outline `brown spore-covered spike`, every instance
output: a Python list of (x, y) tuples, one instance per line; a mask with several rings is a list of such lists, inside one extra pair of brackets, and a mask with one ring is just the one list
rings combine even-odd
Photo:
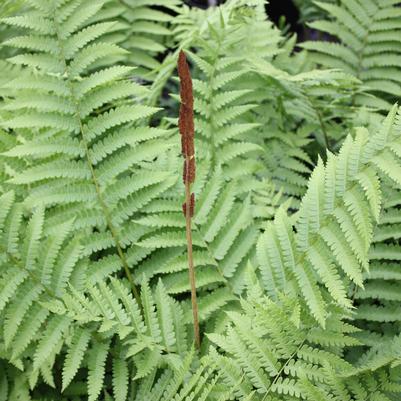
[(195, 180), (195, 176), (196, 168), (194, 156), (193, 157), (185, 159), (183, 165), (183, 180), (184, 184), (187, 183), (193, 183)]
[(193, 183), (194, 183), (195, 179), (195, 172), (196, 168), (195, 163), (195, 159), (193, 155), (189, 160), (187, 171), (187, 178), (188, 182)]
[(194, 338), (197, 349), (199, 350), (201, 345), (199, 325), (198, 309), (196, 289), (195, 269), (193, 258), (193, 247), (192, 238), (191, 219), (194, 213), (195, 198), (193, 193), (191, 193), (191, 185), (195, 179), (195, 162), (194, 139), (194, 130), (193, 93), (192, 82), (189, 67), (184, 52), (180, 51), (178, 61), (178, 73), (180, 80), (180, 92), (181, 100), (178, 125), (181, 136), (181, 140), (182, 154), (184, 158), (183, 175), (183, 179), (185, 186), (185, 201), (182, 206), (186, 222), (186, 236), (188, 259), (188, 264), (189, 278), (191, 289), (191, 300), (193, 316)]
[(194, 193), (191, 194), (190, 207), (190, 216), (192, 217), (194, 216), (195, 204), (195, 197)]
[(189, 67), (187, 62), (185, 53), (181, 50), (179, 54), (178, 63), (178, 73), (180, 80), (180, 88), (181, 102), (189, 109), (193, 109), (193, 98), (192, 81)]
[(179, 115), (179, 131), (182, 137), (181, 139), (182, 151), (183, 156), (194, 156), (194, 124), (193, 101), (193, 90), (191, 77), (189, 68), (185, 54), (182, 50), (179, 55), (178, 64), (178, 73), (180, 80), (180, 93), (181, 101)]
[[(190, 208), (189, 210), (191, 219), (194, 215), (195, 205), (195, 197), (194, 193), (191, 194), (190, 203)], [(186, 211), (187, 213), (186, 206), (186, 202), (184, 202), (182, 206), (182, 208), (184, 216), (186, 216)]]

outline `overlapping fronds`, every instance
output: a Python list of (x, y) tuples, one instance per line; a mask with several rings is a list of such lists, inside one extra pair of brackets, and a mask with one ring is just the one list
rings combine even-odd
[[(75, 323), (75, 329), (69, 345), (63, 369), (63, 390), (68, 387), (81, 365), (87, 361), (88, 373), (88, 392), (91, 399), (96, 399), (103, 385), (105, 371), (99, 370), (98, 365), (104, 365), (107, 358), (112, 358), (112, 371), (115, 382), (113, 386), (115, 394), (125, 401), (128, 390), (128, 378), (140, 379), (154, 376), (159, 369), (167, 366), (174, 370), (178, 368), (190, 350), (190, 343), (187, 337), (187, 328), (184, 318), (184, 311), (179, 303), (169, 297), (160, 280), (153, 294), (147, 282), (142, 283), (141, 300), (142, 310), (130, 292), (130, 286), (113, 278), (109, 284), (102, 283), (86, 288), (88, 296), (81, 294), (77, 288), (72, 287), (59, 300), (46, 303), (45, 306), (56, 315)], [(91, 353), (90, 343), (94, 349)], [(96, 330), (92, 330), (95, 324)]]
[[(229, 301), (236, 298), (234, 294), (239, 294), (243, 288), (243, 275), (248, 259), (253, 257), (258, 233), (257, 226), (252, 219), (252, 209), (250, 198), (242, 199), (240, 188), (233, 182), (229, 185), (225, 184), (221, 168), (217, 168), (209, 177), (208, 182), (204, 181), (210, 171), (204, 163), (197, 163), (197, 180), (193, 188), (196, 204), (192, 221), (192, 227), (194, 252), (193, 252), (197, 286), (200, 296), (199, 307), (201, 320), (205, 320), (211, 313)], [(156, 200), (142, 209), (147, 215), (134, 222), (148, 229), (155, 229), (152, 233), (144, 236), (137, 244), (136, 253), (140, 254), (150, 255), (139, 264), (137, 277), (145, 274), (147, 278), (162, 277), (167, 290), (171, 294), (178, 294), (189, 292), (190, 286), (188, 279), (186, 253), (185, 219), (182, 214), (182, 189), (171, 193), (168, 198)], [(202, 290), (206, 295), (210, 289), (215, 289), (214, 293), (202, 299)], [(228, 281), (229, 287), (223, 286)]]
[[(272, 296), (295, 285), (298, 293), (302, 294), (312, 314), (319, 323), (324, 326), (327, 314), (325, 297), (316, 281), (321, 282), (326, 288), (335, 302), (344, 307), (349, 308), (353, 305), (347, 294), (349, 280), (359, 287), (363, 287), (363, 273), (368, 270), (369, 264), (368, 250), (372, 240), (373, 226), (379, 218), (381, 203), (381, 190), (380, 175), (386, 176), (394, 182), (394, 187), (401, 184), (399, 177), (397, 149), (400, 138), (400, 131), (393, 126), (397, 111), (396, 105), (388, 116), (381, 131), (371, 136), (363, 129), (358, 129), (355, 138), (348, 137), (337, 156), (329, 154), (326, 165), (320, 160), (310, 179), (307, 192), (302, 200), (295, 233), (292, 226), (283, 213), (277, 213), (274, 223), (269, 224), (258, 245), (258, 258), (265, 287)], [(391, 169), (387, 168), (390, 157), (394, 162)]]
[(399, 261), (401, 257), (401, 249), (399, 243), (399, 212), (400, 194), (399, 189), (394, 189), (387, 183), (382, 190), (385, 195), (383, 202), (383, 210), (380, 216), (379, 224), (373, 232), (373, 242), (369, 253), (370, 267), (369, 272), (365, 274), (365, 286), (364, 290), (356, 288), (351, 292), (357, 306), (356, 317), (360, 326), (367, 326), (366, 331), (360, 333), (360, 338), (368, 347), (376, 347), (378, 341), (385, 344), (392, 341), (394, 336), (398, 336), (400, 329), (401, 318), (400, 301), (401, 281)]
[(209, 357), (214, 363), (219, 373), (219, 379), (226, 387), (230, 388), (235, 398), (244, 400), (252, 393), (252, 400), (295, 400), (300, 399), (313, 401), (334, 399), (349, 400), (367, 400), (369, 388), (377, 399), (386, 399), (399, 392), (399, 384), (396, 377), (391, 377), (384, 368), (376, 375), (364, 376), (341, 357), (341, 350), (344, 346), (353, 347), (359, 343), (349, 335), (356, 329), (349, 325), (345, 325), (338, 320), (338, 313), (333, 309), (327, 327), (324, 331), (305, 317), (302, 306), (293, 298), (280, 296), (279, 300), (275, 302), (264, 296), (257, 282), (253, 278), (247, 300), (242, 302), (242, 311), (229, 312), (229, 321), (223, 334), (207, 334), (216, 348), (211, 347)]
[(302, 47), (309, 50), (314, 61), (319, 64), (331, 68), (339, 68), (361, 80), (365, 85), (368, 92), (375, 94), (379, 97), (377, 99), (364, 93), (355, 93), (353, 103), (383, 109), (389, 109), (388, 101), (392, 102), (398, 99), (401, 93), (400, 81), (401, 77), (400, 63), (401, 51), (399, 46), (401, 29), (399, 3), (398, 1), (375, 0), (370, 1), (356, 0), (344, 0), (336, 4), (325, 2), (314, 2), (326, 12), (329, 18), (312, 22), (309, 26), (337, 39), (339, 42), (329, 41), (310, 41), (303, 43)]
[(5, 357), (19, 370), (27, 369), (30, 373), (26, 378), (33, 388), (40, 373), (50, 385), (54, 385), (51, 369), (67, 335), (71, 322), (70, 318), (51, 315), (42, 303), (58, 297), (64, 293), (70, 283), (74, 283), (78, 287), (82, 287), (85, 277), (83, 249), (78, 238), (71, 237), (72, 221), (66, 222), (55, 236), (47, 236), (44, 232), (44, 223), (45, 213), (43, 207), (38, 207), (28, 219), (24, 214), (23, 205), (16, 201), (16, 195), (11, 191), (1, 195), (2, 210), (0, 221), (0, 244), (2, 257), (0, 264), (0, 308), (2, 324), (1, 346)]
[[(258, 123), (250, 123), (246, 114), (256, 107), (251, 95), (253, 91), (252, 76), (245, 67), (245, 61), (256, 54), (271, 59), (278, 51), (278, 44), (281, 39), (280, 33), (268, 23), (260, 19), (260, 14), (254, 11), (263, 4), (258, 1), (256, 8), (241, 8), (243, 2), (235, 1), (224, 13), (213, 28), (203, 34), (201, 40), (194, 40), (192, 44), (197, 48), (197, 53), (189, 53), (190, 58), (202, 74), (200, 79), (194, 79), (196, 123), (195, 124), (197, 135), (205, 142), (206, 150), (210, 153), (212, 166), (219, 165), (234, 165), (241, 160), (243, 174), (252, 173), (255, 169), (255, 162), (246, 167), (246, 161), (243, 156), (262, 151), (257, 142), (257, 131)], [(210, 18), (219, 16), (216, 12)], [(256, 23), (251, 17), (257, 18)], [(265, 34), (266, 29), (270, 35)]]
[(129, 0), (106, 0), (103, 9), (92, 18), (92, 22), (100, 22), (113, 21), (112, 31), (108, 35), (109, 38), (128, 51), (123, 57), (124, 62), (138, 67), (134, 75), (148, 81), (153, 81), (157, 76), (163, 64), (160, 60), (160, 56), (166, 52), (168, 43), (173, 40), (170, 26), (174, 18), (174, 14), (180, 13), (180, 1), (176, 0), (139, 1)]
[[(227, 0), (217, 7), (198, 9), (178, 0), (34, 0), (7, 2), (0, 4), (1, 25), (0, 74), (0, 401), (395, 401), (401, 398), (400, 240), (401, 114), (395, 105), (385, 119), (382, 114), (399, 94), (399, 65), (400, 2), (395, 0), (345, 0), (302, 3), (301, 17), (316, 31), (303, 31), (303, 35), (320, 40), (302, 44), (307, 50), (296, 51), (297, 39), (281, 22), (278, 29), (269, 21), (263, 0)], [(193, 331), (195, 319), (195, 303), (199, 309), (199, 329)], [(179, 59), (180, 95), (174, 72)]]
[[(292, 130), (303, 122), (301, 134), (308, 134), (316, 138), (317, 144), (322, 148), (321, 155), (327, 149), (337, 151), (344, 136), (344, 130), (352, 124), (355, 117), (354, 110), (348, 109), (352, 96), (360, 85), (359, 81), (353, 76), (338, 69), (319, 70), (315, 69), (306, 71), (302, 70), (302, 59), (298, 60), (302, 55), (302, 53), (293, 57), (292, 52), (295, 44), (292, 39), (286, 42), (286, 51), (278, 55), (276, 59), (272, 62), (264, 60), (258, 57), (250, 60), (250, 68), (256, 72), (261, 78), (259, 87), (265, 87), (271, 84), (271, 91), (264, 91), (259, 97), (265, 101), (256, 110), (262, 115), (258, 119), (268, 116), (263, 112), (275, 99), (279, 99), (275, 106), (277, 110), (273, 115), (278, 113), (282, 117), (275, 122), (280, 130)], [(337, 118), (339, 114), (343, 115), (341, 122)]]
[(24, 215), (22, 205), (15, 202), (15, 193), (9, 192), (1, 196), (2, 212), (0, 218), (1, 245), (0, 284), (0, 314), (2, 322), (1, 357), (9, 360), (17, 369), (29, 372), (26, 378), (33, 389), (41, 374), (47, 384), (55, 388), (54, 366), (60, 354), (65, 352), (62, 373), (62, 391), (68, 395), (69, 386), (80, 370), (87, 371), (88, 380), (83, 393), (88, 392), (90, 400), (96, 400), (102, 389), (106, 373), (106, 361), (111, 360), (114, 380), (113, 389), (116, 399), (125, 400), (128, 393), (128, 377), (142, 378), (155, 373), (157, 369), (166, 365), (175, 371), (189, 351), (191, 342), (187, 337), (187, 329), (184, 317), (184, 310), (178, 302), (169, 297), (161, 281), (153, 293), (146, 282), (141, 284), (140, 306), (133, 296), (128, 282), (112, 279), (108, 285), (104, 282), (94, 285), (87, 282), (86, 268), (88, 264), (81, 243), (72, 236), (72, 220), (59, 229), (58, 233), (47, 236), (44, 232), (44, 208), (38, 208), (28, 220)]

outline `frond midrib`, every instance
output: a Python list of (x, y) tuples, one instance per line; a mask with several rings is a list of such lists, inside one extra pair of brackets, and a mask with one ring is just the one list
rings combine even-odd
[(56, 10), (53, 4), (52, 11), (52, 17), (59, 49), (60, 59), (63, 65), (64, 69), (65, 82), (67, 82), (70, 94), (69, 94), (75, 109), (74, 114), (79, 127), (81, 137), (85, 153), (85, 159), (91, 175), (93, 185), (94, 185), (98, 201), (103, 213), (108, 228), (114, 241), (118, 255), (121, 261), (127, 278), (130, 284), (132, 291), (139, 306), (141, 307), (141, 300), (138, 289), (135, 283), (132, 275), (119, 238), (119, 233), (112, 222), (110, 212), (106, 203), (104, 200), (96, 174), (89, 150), (89, 144), (86, 138), (85, 131), (81, 117), (79, 103), (74, 94), (72, 80), (69, 71), (60, 32), (56, 17)]

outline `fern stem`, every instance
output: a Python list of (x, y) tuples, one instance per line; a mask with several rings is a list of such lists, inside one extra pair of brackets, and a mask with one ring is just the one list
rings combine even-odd
[[(189, 277), (191, 289), (191, 299), (193, 316), (194, 334), (195, 342), (197, 349), (200, 349), (201, 342), (200, 337), (198, 311), (196, 288), (195, 272), (193, 260), (192, 226), (191, 225), (192, 219), (190, 211), (191, 205), (191, 185), (188, 181), (185, 184), (185, 200), (186, 198), (185, 207), (186, 229), (187, 249), (188, 261)], [(188, 155), (187, 158), (188, 161)]]

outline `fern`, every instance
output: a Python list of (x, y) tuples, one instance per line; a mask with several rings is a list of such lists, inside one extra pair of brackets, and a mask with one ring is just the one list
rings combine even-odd
[[(31, 36), (22, 36), (8, 42), (9, 45), (36, 50), (37, 37), (42, 43), (38, 53), (18, 55), (10, 59), (12, 63), (26, 65), (32, 76), (34, 67), (40, 70), (35, 78), (37, 84), (32, 88), (30, 77), (25, 76), (9, 83), (10, 88), (19, 88), (19, 95), (8, 102), (3, 109), (17, 111), (25, 115), (9, 118), (2, 124), (9, 129), (22, 130), (20, 143), (6, 153), (8, 157), (27, 160), (27, 167), (14, 172), (9, 182), (15, 184), (30, 185), (31, 191), (26, 201), (31, 206), (39, 204), (52, 208), (52, 218), (59, 224), (64, 224), (65, 218), (74, 220), (73, 230), (95, 228), (98, 232), (87, 238), (84, 254), (88, 255), (103, 248), (114, 247), (127, 276), (133, 284), (130, 270), (123, 249), (129, 246), (129, 242), (123, 242), (121, 236), (128, 218), (136, 209), (132, 201), (138, 196), (144, 196), (145, 203), (171, 185), (165, 174), (153, 185), (133, 186), (130, 192), (114, 181), (119, 177), (123, 177), (127, 184), (136, 180), (130, 171), (135, 166), (143, 164), (155, 157), (170, 145), (159, 143), (157, 138), (168, 135), (167, 131), (155, 128), (139, 127), (137, 122), (152, 115), (157, 109), (133, 103), (115, 107), (110, 105), (114, 101), (138, 94), (138, 87), (122, 80), (128, 69), (124, 67), (99, 67), (96, 71), (94, 63), (123, 51), (114, 44), (92, 41), (107, 31), (102, 24), (86, 25), (88, 20), (101, 8), (102, 3), (96, 2), (89, 6), (83, 2), (79, 4), (48, 5), (26, 16), (33, 32)], [(4, 21), (11, 25), (24, 25), (20, 17), (10, 17)], [(80, 43), (84, 32), (87, 39), (88, 28), (93, 30), (92, 40)], [(81, 217), (87, 210), (93, 217), (83, 225)], [(92, 246), (100, 236), (104, 236), (103, 245)], [(48, 87), (49, 79), (53, 82), (53, 87)], [(41, 30), (37, 32), (36, 24), (40, 24)], [(88, 58), (89, 50), (93, 56)]]
[[(250, 123), (245, 114), (257, 106), (250, 95), (253, 90), (252, 86), (243, 85), (237, 89), (239, 82), (252, 82), (249, 75), (244, 67), (245, 61), (255, 53), (263, 51), (263, 56), (270, 59), (278, 52), (277, 45), (281, 38), (277, 31), (263, 21), (257, 21), (254, 28), (250, 29), (250, 17), (243, 15), (240, 8), (240, 2), (233, 2), (231, 13), (226, 13), (209, 34), (215, 44), (211, 47), (204, 45), (204, 39), (200, 44), (198, 52), (190, 54), (195, 65), (202, 71), (203, 79), (194, 81), (195, 97), (195, 110), (199, 118), (195, 121), (199, 136), (207, 143), (207, 150), (210, 154), (212, 165), (220, 164), (229, 166), (236, 163), (239, 157), (245, 171), (254, 172), (255, 166), (245, 167), (244, 155), (260, 150), (255, 137), (253, 141), (244, 140), (243, 137), (251, 138), (255, 135), (258, 124)], [(272, 37), (268, 42), (262, 36), (262, 29), (268, 29)], [(260, 7), (262, 2), (255, 2), (256, 7)]]
[[(251, 213), (249, 200), (242, 205), (237, 196), (238, 191), (234, 185), (224, 188), (221, 169), (217, 169), (208, 183), (202, 182), (202, 186), (196, 185), (194, 189), (196, 204), (193, 222), (194, 263), (197, 271), (197, 287), (206, 289), (217, 284), (226, 282), (228, 278), (237, 275), (238, 289), (233, 288), (234, 292), (241, 291), (241, 271), (245, 266), (247, 258), (252, 254), (256, 238), (256, 227), (252, 227), (249, 220)], [(143, 248), (153, 255), (143, 261), (138, 268), (138, 273), (150, 278), (161, 274), (167, 290), (171, 295), (189, 291), (186, 256), (183, 252), (186, 246), (185, 231), (183, 225), (181, 208), (177, 207), (181, 201), (181, 195), (178, 193), (173, 197), (155, 202), (144, 209), (149, 214), (136, 222), (142, 226), (158, 226), (157, 231), (147, 236), (137, 244), (138, 252)], [(233, 213), (239, 213), (240, 219), (226, 219)], [(198, 165), (198, 177), (203, 177), (202, 164)], [(204, 319), (202, 312), (200, 308), (200, 316)], [(236, 249), (236, 253), (231, 252)]]
[(398, 215), (398, 189), (393, 189), (388, 182), (383, 191), (387, 195), (383, 202), (383, 210), (379, 219), (379, 224), (374, 231), (373, 242), (369, 255), (370, 261), (370, 270), (366, 277), (366, 282), (364, 292), (353, 288), (352, 295), (358, 308), (355, 317), (359, 325), (366, 329), (357, 336), (365, 346), (372, 349), (369, 353), (376, 354), (377, 340), (386, 345), (382, 350), (392, 348), (388, 345), (395, 339), (399, 332), (399, 268), (398, 264), (399, 256), (397, 213)]
[[(281, 296), (279, 302), (273, 302), (267, 298), (263, 298), (261, 289), (254, 277), (251, 281), (252, 289), (248, 295), (248, 300), (242, 302), (242, 312), (231, 312), (225, 335), (209, 334), (211, 341), (226, 354), (222, 355), (212, 346), (209, 357), (218, 369), (220, 380), (227, 386), (232, 386), (236, 399), (244, 399), (254, 388), (253, 399), (268, 399), (283, 400), (292, 399), (323, 400), (338, 397), (342, 399), (351, 399), (355, 387), (363, 388), (365, 378), (352, 369), (352, 365), (343, 360), (335, 350), (344, 346), (357, 344), (347, 333), (349, 328), (339, 325), (334, 311), (330, 325), (323, 333), (309, 321), (304, 319), (301, 306), (293, 299)], [(374, 389), (375, 396), (386, 397), (391, 395), (385, 391), (386, 385), (379, 384), (382, 379), (392, 381), (382, 370), (377, 376), (368, 378), (370, 388)], [(298, 309), (299, 315), (293, 312)]]
[[(60, 246), (71, 239), (67, 228), (59, 242), (58, 249), (53, 247), (51, 260), (46, 259), (50, 239), (43, 234), (43, 209), (36, 209), (28, 223), (22, 213), (21, 204), (15, 203), (15, 195), (11, 192), (2, 195), (5, 207), (2, 219), (1, 247), (2, 251), (1, 288), (1, 308), (4, 317), (3, 336), (2, 340), (9, 358), (22, 368), (23, 364), (22, 360), (28, 352), (31, 357), (32, 372), (31, 376), (32, 380), (39, 370), (51, 368), (54, 361), (54, 357), (59, 351), (71, 322), (69, 318), (52, 315), (42, 306), (51, 298), (59, 296), (66, 290), (68, 282), (79, 284), (79, 267), (82, 260), (79, 243), (72, 242), (61, 251)], [(27, 224), (28, 229), (25, 234), (24, 242), (20, 244), (22, 224)], [(46, 260), (46, 264), (38, 263), (42, 260)], [(11, 268), (5, 269), (8, 264)]]
[(366, 86), (367, 92), (377, 94), (378, 100), (364, 93), (355, 93), (353, 103), (379, 108), (388, 108), (388, 102), (398, 98), (400, 93), (399, 80), (398, 60), (400, 56), (397, 45), (399, 29), (399, 12), (396, 1), (371, 1), (367, 2), (354, 0), (356, 1), (341, 1), (339, 5), (320, 2), (315, 2), (330, 18), (330, 20), (318, 20), (310, 23), (309, 26), (337, 38), (340, 43), (331, 43), (320, 41), (302, 43), (302, 47), (309, 50), (314, 61), (326, 67), (339, 68), (361, 80)]
[[(137, 367), (137, 377), (143, 377), (166, 362), (175, 367), (180, 357), (188, 351), (188, 343), (186, 337), (186, 327), (182, 317), (184, 312), (178, 304), (168, 296), (161, 281), (154, 298), (146, 282), (142, 286), (143, 317), (137, 302), (133, 298), (128, 287), (114, 278), (108, 287), (105, 283), (86, 288), (88, 296), (83, 295), (71, 285), (82, 285), (82, 279), (71, 277), (73, 268), (79, 273), (77, 261), (59, 250), (53, 250), (53, 265), (48, 270), (46, 275), (41, 274), (42, 264), (28, 265), (30, 255), (25, 250), (37, 246), (37, 256), (47, 257), (49, 242), (37, 234), (43, 222), (43, 214), (40, 210), (32, 216), (28, 225), (33, 228), (28, 231), (22, 250), (11, 244), (19, 239), (21, 228), (8, 226), (14, 221), (7, 221), (8, 216), (4, 215), (5, 225), (3, 229), (2, 245), (7, 244), (10, 248), (3, 253), (9, 258), (2, 263), (10, 263), (12, 269), (2, 271), (1, 282), (1, 305), (4, 310), (4, 347), (8, 358), (22, 368), (25, 364), (33, 369), (28, 380), (34, 380), (38, 373), (52, 368), (57, 354), (62, 350), (63, 344), (68, 349), (63, 368), (63, 391), (68, 388), (85, 360), (88, 367), (88, 394), (91, 399), (96, 399), (103, 386), (106, 359), (110, 351), (111, 341), (115, 333), (125, 347), (125, 351), (121, 353), (121, 360), (114, 363), (118, 372), (118, 383), (122, 383), (121, 373), (127, 372), (128, 366), (125, 358), (132, 357)], [(141, 361), (151, 352), (156, 358), (153, 365), (149, 365), (146, 371)], [(18, 209), (18, 204), (12, 205), (13, 194), (5, 194), (2, 200), (8, 201), (11, 216), (14, 209)], [(57, 294), (51, 288), (57, 288), (52, 278), (67, 277)], [(127, 392), (119, 387), (116, 391), (122, 400)], [(164, 358), (161, 353), (164, 348), (168, 353)], [(160, 349), (155, 355), (155, 346)], [(67, 279), (71, 287), (67, 289)], [(172, 356), (177, 350), (176, 359)], [(98, 326), (94, 331), (93, 324)]]
[(310, 179), (308, 190), (302, 201), (296, 226), (297, 235), (293, 231), (291, 225), (283, 214), (279, 213), (260, 239), (258, 246), (258, 259), (261, 266), (261, 272), (267, 290), (273, 295), (280, 291), (284, 291), (290, 281), (298, 287), (297, 292), (302, 293), (315, 319), (323, 325), (327, 314), (323, 294), (315, 282), (315, 272), (325, 285), (331, 296), (339, 305), (348, 308), (352, 306), (346, 294), (346, 285), (348, 278), (359, 287), (363, 287), (363, 271), (368, 268), (368, 251), (372, 238), (372, 226), (378, 215), (380, 204), (380, 182), (377, 174), (391, 174), (389, 178), (396, 179), (396, 170), (389, 171), (383, 168), (384, 159), (390, 149), (395, 149), (399, 133), (392, 130), (397, 110), (395, 106), (388, 116), (382, 130), (369, 138), (366, 132), (359, 130), (355, 139), (347, 138), (337, 157), (329, 154), (326, 166), (320, 160)]
[[(274, 27), (266, 14), (264, 0), (228, 0), (218, 7), (194, 8), (180, 1), (122, 0), (41, 0), (22, 2), (3, 2), (0, 6), (2, 20), (0, 66), (0, 400), (123, 401), (297, 401), (356, 401), (399, 400), (401, 392), (400, 371), (399, 266), (400, 143), (401, 121), (399, 106), (389, 107), (397, 96), (399, 5), (395, 0), (346, 1), (302, 4), (302, 21), (308, 20), (322, 41), (304, 42), (301, 52), (290, 26)], [(192, 108), (183, 80), (179, 107), (175, 65), (182, 48), (188, 55), (195, 93), (195, 140), (184, 135), (182, 154), (196, 159), (196, 181), (193, 169), (183, 168), (176, 125), (183, 134), (193, 133), (185, 112)], [(184, 187), (181, 176), (187, 187), (187, 215), (191, 215), (194, 279), (188, 280), (186, 223), (182, 208)], [(201, 344), (193, 330), (191, 292), (197, 296)], [(312, 39), (315, 32), (305, 30), (304, 34)]]
[[(113, 19), (121, 20), (119, 30), (114, 34), (120, 45), (129, 51), (128, 64), (132, 63), (139, 66), (138, 74), (146, 79), (152, 79), (160, 67), (160, 62), (155, 57), (166, 50), (165, 42), (170, 37), (171, 33), (168, 25), (171, 21), (172, 17), (167, 11), (174, 11), (178, 8), (179, 2), (175, 0), (159, 2), (152, 1), (152, 2), (143, 1), (139, 2), (127, 1), (118, 2), (118, 1), (107, 1), (103, 14), (97, 14), (97, 19), (107, 18), (110, 14)], [(163, 6), (163, 11), (154, 9), (158, 6)]]

